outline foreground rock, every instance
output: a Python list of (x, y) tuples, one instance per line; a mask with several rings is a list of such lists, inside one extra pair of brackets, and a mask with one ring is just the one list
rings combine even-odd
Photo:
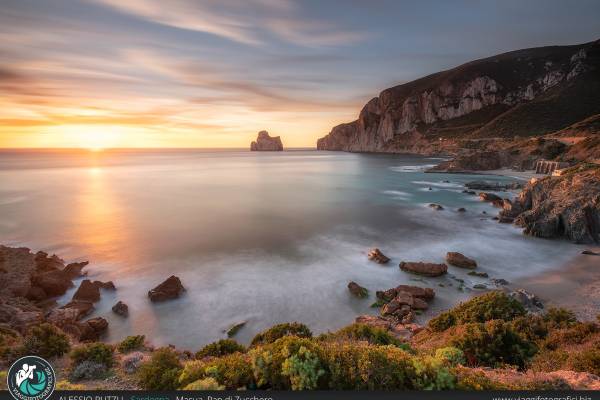
[(529, 292), (523, 289), (518, 289), (507, 294), (513, 298), (520, 302), (527, 311), (536, 314), (541, 314), (544, 310), (544, 306), (540, 299), (536, 295)]
[(448, 252), (446, 256), (446, 260), (448, 264), (461, 268), (474, 269), (477, 267), (477, 262), (474, 260), (460, 253), (456, 252)]
[(485, 192), (479, 193), (480, 200), (487, 202), (491, 202), (493, 203), (495, 202), (502, 201), (502, 198), (494, 194)]
[(401, 262), (399, 266), (401, 270), (425, 276), (434, 277), (440, 276), (447, 273), (447, 265), (445, 264), (428, 263), (420, 262)]
[(580, 167), (575, 167), (568, 170), (560, 176), (552, 176), (530, 182), (510, 206), (503, 208), (499, 215), (500, 219), (514, 220), (515, 224), (523, 228), (525, 234), (537, 237), (548, 238), (564, 238), (576, 243), (587, 244), (600, 242), (600, 165), (584, 165)]
[(95, 284), (91, 281), (87, 279), (82, 281), (79, 287), (73, 296), (73, 300), (76, 300), (92, 302), (96, 302), (100, 300), (100, 294), (99, 285)]
[(435, 297), (435, 293), (433, 289), (429, 288), (425, 288), (417, 286), (404, 285), (400, 285), (396, 287), (389, 289), (385, 291), (377, 291), (376, 296), (377, 298), (387, 302), (392, 300), (397, 294), (401, 292), (405, 292), (410, 294), (414, 297), (422, 299), (427, 301), (431, 300)]
[(391, 319), (378, 316), (366, 315), (363, 315), (356, 317), (355, 322), (386, 330), (388, 331), (398, 339), (407, 340), (424, 329), (423, 326), (413, 323), (399, 323)]
[(351, 293), (352, 294), (356, 297), (360, 298), (364, 298), (368, 297), (368, 290), (355, 282), (352, 281), (348, 283), (348, 288)]
[(391, 260), (381, 252), (379, 248), (374, 248), (369, 251), (368, 255), (368, 259), (372, 261), (376, 262), (380, 264), (385, 264), (387, 263)]
[(171, 276), (166, 280), (162, 283), (153, 289), (148, 292), (148, 296), (152, 302), (157, 302), (166, 301), (166, 300), (178, 298), (185, 290), (179, 278), (175, 276)]
[(415, 311), (419, 312), (428, 308), (428, 302), (434, 298), (435, 293), (432, 289), (406, 285), (401, 285), (384, 291), (377, 291), (376, 296), (378, 300), (376, 304), (382, 306), (381, 312), (382, 317), (387, 319), (392, 322), (405, 324), (412, 323), (415, 317)]
[(275, 137), (270, 136), (267, 131), (262, 131), (258, 133), (257, 140), (252, 142), (250, 147), (251, 151), (283, 151), (283, 146), (281, 140), (279, 136)]
[(470, 190), (491, 191), (501, 191), (521, 189), (523, 186), (523, 184), (519, 182), (515, 182), (506, 184), (502, 184), (498, 182), (478, 181), (474, 181), (465, 183), (465, 187)]

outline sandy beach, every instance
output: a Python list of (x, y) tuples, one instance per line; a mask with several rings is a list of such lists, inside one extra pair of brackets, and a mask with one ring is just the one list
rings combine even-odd
[[(586, 320), (595, 320), (600, 308), (600, 256), (580, 254), (559, 268), (536, 276), (527, 278), (515, 285), (539, 296), (547, 306), (563, 307), (574, 311), (579, 319)], [(582, 250), (590, 250), (600, 254), (600, 246), (582, 246)]]

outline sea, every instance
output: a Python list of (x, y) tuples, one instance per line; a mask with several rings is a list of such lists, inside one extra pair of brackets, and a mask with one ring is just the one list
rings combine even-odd
[[(234, 339), (247, 344), (255, 334), (277, 323), (297, 321), (308, 325), (315, 334), (335, 330), (352, 323), (358, 315), (379, 313), (373, 306), (376, 291), (407, 284), (433, 288), (437, 294), (428, 311), (417, 317), (420, 322), (474, 295), (496, 287), (492, 279), (504, 279), (517, 288), (520, 280), (560, 267), (582, 249), (569, 243), (524, 236), (519, 228), (492, 220), (499, 210), (463, 191), (468, 181), (510, 182), (517, 178), (486, 175), (427, 173), (423, 172), (443, 159), (409, 155), (362, 154), (298, 149), (280, 152), (252, 152), (244, 150), (196, 150), (163, 149), (159, 150), (0, 150), (0, 244), (53, 252), (68, 262), (88, 260), (87, 279), (115, 282), (116, 291), (104, 291), (91, 317), (102, 316), (110, 322), (105, 341), (116, 342), (131, 334), (143, 334), (156, 346), (171, 344), (194, 351), (211, 342), (226, 337), (226, 331), (234, 324), (246, 322)], [(450, 266), (448, 275), (435, 278), (420, 277), (399, 270), (400, 261), (443, 262), (448, 251), (457, 251), (475, 259), (489, 278), (470, 276), (466, 270)], [(162, 303), (150, 303), (147, 292), (173, 274), (180, 278), (186, 290), (180, 298)], [(384, 266), (367, 260), (367, 252), (376, 246), (392, 260)], [(346, 285), (352, 280), (369, 289), (369, 299), (353, 298)], [(129, 317), (123, 318), (110, 310), (119, 299), (129, 305)], [(59, 304), (69, 302), (75, 287), (58, 300)], [(444, 210), (432, 210), (430, 203), (442, 204)], [(513, 197), (515, 192), (501, 192), (502, 197)]]

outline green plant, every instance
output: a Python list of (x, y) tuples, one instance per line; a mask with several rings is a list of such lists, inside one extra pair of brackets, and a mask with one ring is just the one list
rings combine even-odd
[(6, 384), (7, 382), (7, 371), (0, 371), (0, 390), (6, 390), (7, 388)]
[(492, 320), (500, 320), (509, 321), (519, 316), (524, 316), (526, 312), (522, 305), (516, 300), (499, 291), (493, 291), (476, 297), (459, 305), (448, 311), (442, 313), (431, 320), (428, 325), (431, 330), (438, 332), (444, 331), (452, 326), (472, 322), (484, 322)]
[(287, 376), (290, 378), (292, 390), (311, 390), (317, 388), (319, 377), (325, 374), (318, 357), (303, 346), (298, 351), (298, 353), (293, 355), (286, 359), (282, 365), (282, 374)]
[(544, 315), (544, 320), (552, 327), (557, 327), (564, 328), (569, 327), (577, 323), (577, 319), (575, 315), (572, 311), (561, 308), (549, 308)]
[(523, 368), (528, 360), (537, 352), (537, 348), (534, 343), (527, 340), (521, 336), (514, 330), (510, 324), (500, 320), (494, 320), (484, 323), (470, 323), (459, 327), (454, 334), (449, 344), (460, 349), (464, 352), (468, 365), (483, 365), (493, 367), (501, 366), (505, 364), (518, 366), (519, 368)]
[(46, 358), (59, 357), (66, 353), (70, 350), (70, 344), (68, 338), (64, 333), (54, 326), (48, 323), (44, 323), (37, 326), (32, 327), (29, 333), (25, 336), (20, 353), (27, 355), (34, 355)]
[(182, 390), (225, 390), (224, 386), (218, 384), (218, 383), (213, 377), (207, 377), (209, 378), (200, 379), (193, 382), (185, 386)]
[(445, 359), (435, 357), (425, 357), (423, 358), (413, 358), (413, 364), (415, 371), (414, 385), (417, 389), (432, 390), (445, 390), (454, 389), (456, 384), (456, 378), (452, 373), (448, 367)]
[(74, 348), (71, 352), (70, 357), (75, 365), (76, 365), (85, 361), (89, 361), (103, 365), (109, 368), (114, 364), (113, 347), (101, 342), (93, 342), (95, 343), (85, 344)]
[(464, 352), (460, 349), (455, 347), (443, 347), (445, 348), (440, 348), (436, 350), (435, 355), (435, 359), (441, 362), (446, 365), (452, 366), (453, 367), (458, 365), (462, 365), (466, 363)]
[(492, 381), (481, 371), (459, 366), (453, 369), (453, 373), (457, 379), (456, 385), (456, 389), (461, 390), (508, 390), (507, 386), (501, 383)]
[(596, 375), (600, 375), (600, 348), (594, 348), (589, 350), (585, 350), (574, 354), (571, 357), (570, 364), (571, 368), (575, 371), (582, 372), (587, 372)]
[(140, 386), (144, 389), (149, 390), (173, 390), (177, 388), (179, 375), (182, 371), (182, 367), (177, 352), (171, 348), (165, 347), (158, 349), (152, 353), (151, 359), (147, 362), (142, 364), (138, 371), (138, 377)]
[(548, 335), (544, 344), (545, 347), (551, 349), (557, 349), (566, 345), (579, 344), (583, 343), (599, 331), (598, 327), (595, 323), (587, 322), (579, 322), (567, 328), (553, 329)]
[(145, 340), (145, 335), (137, 335), (133, 336), (128, 336), (122, 341), (118, 344), (117, 348), (119, 352), (124, 354), (135, 350), (139, 350), (143, 348)]
[(195, 356), (198, 360), (199, 359), (210, 356), (215, 357), (221, 357), (221, 356), (237, 352), (245, 352), (245, 347), (238, 343), (234, 340), (230, 339), (223, 339), (216, 342), (211, 343), (207, 345), (197, 352)]
[(322, 338), (326, 340), (339, 339), (343, 340), (366, 341), (375, 345), (392, 345), (409, 351), (410, 346), (393, 336), (386, 330), (382, 328), (374, 327), (366, 324), (354, 323), (343, 328), (334, 333), (325, 335)]
[(306, 325), (295, 322), (290, 323), (284, 323), (276, 325), (256, 335), (252, 340), (251, 345), (266, 344), (275, 342), (276, 340), (285, 336), (295, 336), (303, 338), (308, 338), (312, 337), (312, 333)]
[(80, 390), (86, 390), (86, 386), (79, 384), (74, 384), (66, 380), (61, 380), (56, 383), (56, 390), (71, 390), (75, 391)]

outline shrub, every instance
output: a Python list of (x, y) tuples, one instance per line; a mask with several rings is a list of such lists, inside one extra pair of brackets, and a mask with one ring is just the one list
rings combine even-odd
[(70, 382), (66, 380), (61, 380), (56, 383), (56, 390), (75, 390), (73, 391), (80, 390), (86, 390), (86, 386), (78, 384), (73, 384)]
[(351, 325), (347, 326), (332, 334), (324, 335), (323, 339), (327, 340), (334, 339), (342, 339), (360, 341), (365, 341), (375, 345), (392, 345), (407, 350), (411, 349), (409, 345), (401, 341), (382, 328), (379, 328), (364, 324), (356, 323)]
[(600, 348), (593, 348), (595, 349), (586, 350), (572, 354), (570, 362), (570, 366), (574, 371), (583, 372), (587, 372), (596, 375), (600, 375)]
[(302, 346), (299, 350), (298, 353), (291, 356), (285, 360), (282, 366), (282, 374), (287, 376), (290, 378), (292, 390), (311, 390), (317, 388), (319, 378), (326, 373), (325, 372), (322, 367), (319, 358), (309, 350)]
[(72, 370), (70, 375), (70, 379), (74, 381), (83, 380), (96, 379), (100, 379), (106, 375), (108, 370), (105, 364), (87, 360), (85, 360), (77, 364)]
[(536, 342), (546, 337), (549, 331), (548, 326), (548, 322), (543, 318), (537, 315), (533, 315), (529, 315), (521, 316), (514, 319), (511, 323), (513, 329), (526, 339), (532, 341)]
[(561, 308), (551, 308), (546, 311), (543, 318), (551, 327), (557, 327), (564, 328), (569, 327), (577, 323), (577, 319), (575, 315), (572, 311)]
[(139, 352), (135, 352), (124, 356), (121, 362), (122, 369), (128, 374), (132, 374), (136, 372), (142, 364), (144, 357), (143, 353)]
[(212, 378), (220, 385), (230, 390), (246, 387), (254, 387), (254, 380), (250, 360), (248, 355), (240, 353), (235, 353), (204, 361), (197, 360), (186, 363), (179, 378), (179, 387), (185, 387), (194, 382), (207, 378)]
[(219, 357), (237, 352), (245, 353), (245, 347), (238, 343), (234, 340), (230, 339), (223, 339), (216, 342), (211, 343), (207, 345), (197, 352), (195, 356), (198, 360), (199, 359), (210, 356), (215, 357)]
[(217, 381), (211, 377), (207, 377), (209, 378), (200, 379), (193, 382), (187, 385), (182, 389), (186, 390), (224, 390), (226, 387), (219, 385)]
[(122, 341), (121, 341), (117, 347), (118, 351), (124, 354), (135, 350), (139, 350), (143, 348), (145, 340), (145, 335), (137, 335), (133, 336), (128, 336)]
[(175, 390), (178, 386), (178, 378), (182, 368), (178, 355), (173, 348), (165, 347), (158, 349), (152, 353), (151, 359), (147, 362), (142, 364), (138, 372), (139, 383), (142, 388), (148, 390)]
[(463, 367), (455, 367), (453, 372), (457, 380), (456, 385), (456, 389), (461, 390), (508, 390), (507, 386), (501, 383), (492, 381), (481, 371)]
[(21, 353), (28, 355), (34, 355), (45, 358), (59, 357), (66, 353), (70, 350), (70, 344), (68, 338), (64, 333), (54, 326), (48, 323), (44, 323), (37, 326), (32, 327), (31, 330), (23, 340)]
[(456, 379), (448, 367), (446, 359), (434, 357), (426, 357), (422, 358), (413, 358), (413, 364), (415, 371), (414, 385), (416, 389), (432, 390), (445, 390), (454, 389), (456, 385)]
[(6, 384), (7, 382), (7, 371), (0, 371), (0, 390), (6, 390), (7, 388)]
[(463, 303), (448, 311), (442, 313), (431, 320), (428, 325), (431, 330), (438, 332), (444, 331), (452, 326), (466, 323), (477, 322), (484, 322), (492, 320), (499, 320), (510, 321), (517, 317), (525, 315), (526, 312), (522, 305), (516, 300), (499, 291), (494, 291), (475, 297), (468, 301)]
[(466, 362), (465, 356), (462, 350), (455, 347), (443, 347), (445, 348), (440, 348), (436, 350), (435, 355), (435, 359), (447, 365), (451, 366), (464, 365)]
[(327, 388), (337, 390), (386, 390), (413, 389), (417, 387), (415, 368), (408, 353), (396, 347), (390, 346), (374, 346), (366, 343), (338, 342), (324, 343), (321, 349), (320, 357), (326, 368), (326, 373), (323, 378)]
[(95, 342), (93, 343), (87, 344), (74, 348), (71, 353), (70, 356), (74, 364), (77, 365), (83, 362), (88, 361), (103, 365), (107, 368), (111, 368), (114, 362), (113, 347), (101, 342)]
[(535, 344), (523, 338), (514, 330), (510, 324), (500, 320), (493, 320), (485, 323), (472, 323), (461, 326), (455, 333), (450, 342), (451, 345), (461, 349), (464, 353), (468, 364), (473, 365), (483, 365), (493, 367), (500, 366), (504, 364), (513, 365), (523, 368), (525, 364), (537, 351)]
[(569, 358), (569, 352), (562, 350), (553, 350), (543, 349), (535, 355), (531, 361), (530, 365), (530, 369), (534, 371), (540, 371), (549, 372), (559, 370), (566, 366), (567, 362)]
[(567, 328), (555, 329), (550, 332), (544, 344), (546, 348), (553, 349), (559, 348), (565, 345), (580, 344), (586, 341), (594, 334), (598, 332), (598, 326), (594, 323), (587, 322), (583, 323), (577, 323)]
[(285, 336), (295, 336), (303, 338), (308, 338), (312, 337), (312, 333), (306, 325), (295, 322), (290, 323), (284, 323), (276, 325), (256, 335), (252, 340), (251, 345), (266, 344), (275, 342), (276, 340)]

